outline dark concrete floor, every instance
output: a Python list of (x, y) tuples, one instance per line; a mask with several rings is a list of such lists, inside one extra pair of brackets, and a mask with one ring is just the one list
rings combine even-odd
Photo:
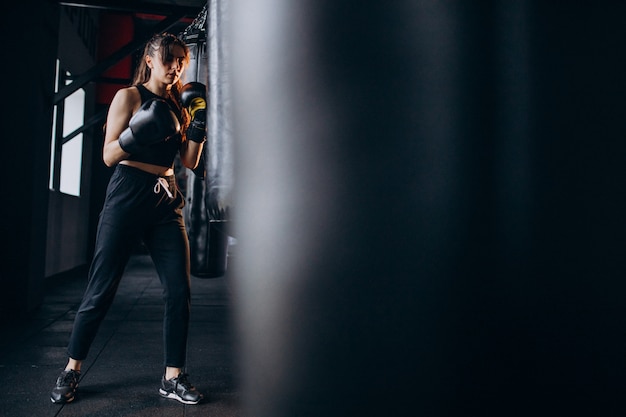
[(233, 331), (231, 321), (229, 281), (227, 277), (204, 279), (192, 277), (192, 303), (187, 370), (194, 385), (205, 394), (205, 400), (196, 406), (180, 404), (176, 401), (162, 398), (158, 395), (162, 370), (162, 310), (161, 287), (149, 255), (138, 254), (131, 259), (112, 307), (104, 321), (83, 368), (78, 394), (74, 402), (64, 405), (53, 404), (50, 400), (50, 392), (59, 373), (66, 363), (66, 347), (71, 329), (74, 315), (86, 283), (86, 276), (77, 276), (49, 283), (46, 297), (41, 307), (28, 316), (0, 323), (0, 381), (3, 387), (0, 391), (0, 417), (88, 416), (92, 417), (139, 416), (198, 416), (231, 417), (240, 415)]

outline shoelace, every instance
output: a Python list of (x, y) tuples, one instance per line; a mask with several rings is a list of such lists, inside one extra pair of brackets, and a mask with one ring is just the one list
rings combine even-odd
[(173, 198), (173, 196), (169, 189), (169, 185), (166, 179), (162, 177), (158, 177), (157, 181), (153, 189), (154, 193), (157, 194), (160, 192), (162, 185), (169, 198)]
[(176, 384), (177, 386), (181, 386), (186, 390), (190, 390), (193, 388), (192, 385), (188, 380), (188, 374), (184, 373), (181, 373), (176, 379)]
[(62, 378), (61, 384), (64, 386), (69, 386), (73, 383), (77, 381), (79, 376), (77, 373), (73, 372), (69, 372), (65, 373)]

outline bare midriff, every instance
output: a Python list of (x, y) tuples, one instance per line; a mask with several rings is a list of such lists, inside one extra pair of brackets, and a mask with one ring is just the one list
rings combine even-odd
[(123, 160), (118, 163), (128, 166), (134, 167), (146, 172), (159, 176), (170, 176), (175, 174), (173, 168), (160, 166), (137, 161)]

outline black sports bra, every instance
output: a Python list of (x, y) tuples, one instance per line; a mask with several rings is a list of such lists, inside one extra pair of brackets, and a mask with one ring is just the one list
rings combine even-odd
[[(162, 141), (146, 147), (140, 153), (132, 154), (126, 159), (128, 160), (146, 163), (166, 167), (173, 167), (176, 155), (180, 148), (182, 137), (180, 133), (171, 137), (166, 141)], [(151, 92), (144, 86), (140, 84), (136, 86), (140, 94), (142, 104), (148, 100), (154, 98), (163, 98)], [(166, 100), (179, 120), (181, 122), (181, 113), (179, 107), (169, 98), (164, 100)]]

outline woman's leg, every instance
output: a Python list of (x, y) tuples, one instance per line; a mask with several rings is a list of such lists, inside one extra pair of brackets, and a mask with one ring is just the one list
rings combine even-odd
[(138, 193), (121, 185), (127, 182), (120, 171), (116, 170), (110, 180), (104, 206), (100, 215), (94, 256), (89, 273), (89, 280), (82, 301), (75, 318), (74, 325), (68, 346), (69, 359), (64, 369), (59, 376), (51, 393), (51, 400), (55, 403), (67, 403), (73, 401), (78, 385), (82, 362), (86, 357), (101, 323), (113, 300), (125, 266), (132, 250), (138, 239), (141, 219), (134, 215), (133, 205), (134, 198)]
[(136, 199), (139, 192), (145, 188), (142, 184), (125, 174), (123, 170), (116, 169), (109, 183), (106, 199), (99, 218), (94, 254), (90, 268), (88, 284), (81, 303), (76, 315), (73, 328), (68, 347), (69, 358), (79, 361), (85, 359), (102, 321), (111, 306), (122, 276), (125, 267), (131, 254), (141, 235), (143, 215), (140, 205)]
[(132, 251), (138, 241), (127, 228), (123, 228), (101, 221), (99, 227), (94, 256), (90, 269), (88, 283), (80, 306), (76, 314), (73, 328), (68, 347), (68, 354), (70, 358), (81, 361), (85, 359), (102, 321), (106, 315), (113, 301), (125, 267)]
[(160, 395), (166, 398), (174, 399), (184, 404), (198, 404), (204, 397), (191, 383), (183, 369), (186, 364), (186, 355), (190, 306), (190, 286), (189, 247), (185, 228), (180, 209), (175, 209), (171, 216), (167, 216), (168, 220), (161, 222), (148, 233), (144, 240), (151, 253), (158, 273), (162, 283), (165, 306), (163, 334), (164, 340), (164, 353), (165, 373), (161, 382)]
[(165, 304), (163, 324), (164, 356), (164, 365), (177, 375), (175, 369), (181, 370), (185, 367), (190, 309), (190, 282), (189, 249), (186, 231), (180, 210), (176, 210), (169, 218), (154, 227), (144, 236), (144, 241), (150, 252), (163, 287), (163, 296)]

